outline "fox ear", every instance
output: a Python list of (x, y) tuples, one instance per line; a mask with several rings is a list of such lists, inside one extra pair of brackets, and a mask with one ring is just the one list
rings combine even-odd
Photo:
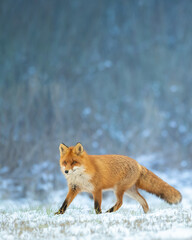
[(83, 145), (82, 147), (81, 143), (77, 143), (75, 147), (74, 146), (75, 152), (77, 155), (81, 155), (84, 150)]
[(61, 143), (59, 147), (60, 152), (60, 156), (62, 156), (66, 153), (68, 148), (65, 144)]

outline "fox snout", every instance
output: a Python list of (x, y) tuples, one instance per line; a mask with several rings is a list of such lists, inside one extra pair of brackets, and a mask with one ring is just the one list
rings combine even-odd
[(65, 170), (65, 172), (67, 175), (69, 171), (67, 170)]

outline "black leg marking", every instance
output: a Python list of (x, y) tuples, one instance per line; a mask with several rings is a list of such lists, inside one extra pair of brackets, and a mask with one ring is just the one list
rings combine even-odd
[(67, 201), (66, 199), (62, 205), (61, 209), (63, 213), (66, 211), (67, 205)]
[(65, 210), (66, 212), (67, 204), (67, 200), (65, 200), (62, 205), (60, 209), (59, 208), (58, 212), (55, 213), (55, 215), (62, 214), (64, 214)]
[(96, 200), (94, 203), (94, 206), (96, 214), (100, 214), (101, 212), (100, 206), (98, 202)]
[(110, 208), (107, 212), (108, 213), (110, 213), (114, 211), (114, 207)]

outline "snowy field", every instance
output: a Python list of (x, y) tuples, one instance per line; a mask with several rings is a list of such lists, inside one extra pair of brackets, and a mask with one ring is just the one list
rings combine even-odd
[[(152, 195), (142, 192), (149, 204), (150, 210), (147, 214), (144, 214), (142, 209), (138, 203), (125, 196), (123, 206), (117, 212), (104, 214), (96, 215), (93, 208), (93, 200), (86, 194), (82, 194), (78, 196), (69, 207), (64, 215), (53, 215), (61, 205), (66, 195), (66, 191), (53, 192), (47, 199), (47, 203), (39, 202), (25, 199), (17, 201), (9, 200), (0, 200), (0, 240), (25, 239), (75, 239), (135, 239), (192, 239), (192, 201), (191, 172), (172, 172), (169, 176), (159, 173), (158, 175), (180, 190), (183, 196), (183, 200), (181, 204), (172, 206)], [(115, 196), (111, 193), (106, 196), (103, 200), (102, 205), (103, 212), (113, 205), (115, 201)]]

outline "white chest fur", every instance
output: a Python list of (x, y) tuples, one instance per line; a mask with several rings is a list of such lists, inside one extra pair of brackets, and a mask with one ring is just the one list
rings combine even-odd
[(82, 167), (74, 167), (73, 170), (69, 170), (68, 174), (65, 174), (64, 171), (66, 170), (62, 169), (62, 170), (67, 180), (69, 186), (73, 187), (74, 186), (80, 187), (81, 191), (87, 192), (91, 192), (95, 189), (94, 188), (91, 182), (90, 183), (91, 177), (92, 176), (86, 173), (85, 172), (85, 168), (81, 166)]

